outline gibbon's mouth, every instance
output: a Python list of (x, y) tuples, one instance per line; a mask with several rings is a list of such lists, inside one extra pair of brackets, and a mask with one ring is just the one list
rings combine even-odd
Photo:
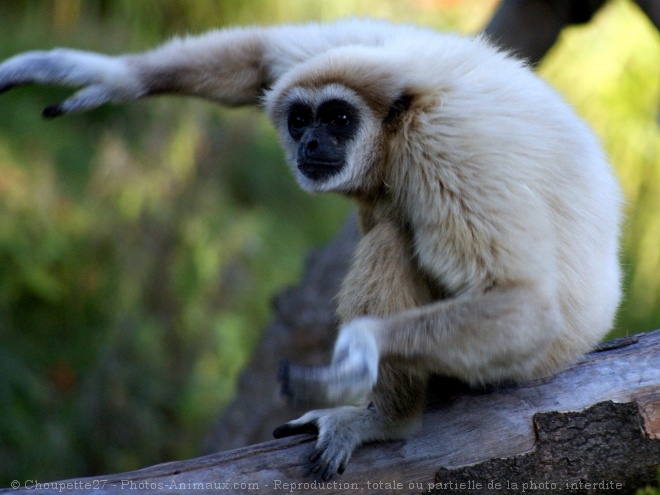
[(298, 163), (298, 168), (302, 174), (310, 180), (319, 181), (327, 179), (330, 177), (335, 175), (341, 171), (343, 167), (343, 162), (339, 161), (327, 161), (305, 160), (304, 162), (300, 161)]

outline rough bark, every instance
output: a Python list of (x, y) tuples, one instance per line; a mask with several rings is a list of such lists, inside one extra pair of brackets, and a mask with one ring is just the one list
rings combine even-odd
[[(514, 457), (489, 460), (475, 465), (453, 469), (441, 468), (436, 474), (436, 486), (430, 493), (462, 493), (466, 491), (463, 487), (473, 487), (483, 494), (514, 493), (528, 491), (539, 493), (554, 493), (562, 491), (574, 494), (601, 493), (609, 491), (616, 493), (634, 493), (637, 488), (647, 485), (654, 479), (654, 467), (660, 460), (660, 443), (656, 430), (648, 431), (641, 427), (640, 405), (634, 402), (620, 403), (605, 401), (579, 412), (552, 412), (536, 414), (532, 420), (537, 438), (535, 448), (530, 452)], [(644, 404), (644, 411), (651, 410), (654, 415), (660, 412), (657, 401), (660, 395), (655, 394), (655, 404)]]

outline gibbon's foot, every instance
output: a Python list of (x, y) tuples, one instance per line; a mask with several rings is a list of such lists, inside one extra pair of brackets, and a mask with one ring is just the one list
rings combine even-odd
[(336, 408), (310, 411), (298, 419), (285, 424), (275, 429), (273, 433), (275, 438), (281, 438), (292, 435), (310, 433), (317, 433), (318, 437), (316, 444), (309, 458), (312, 463), (311, 473), (320, 475), (323, 480), (328, 481), (335, 473), (342, 474), (345, 469), (354, 449), (366, 441), (371, 440), (371, 433), (377, 422), (375, 410), (371, 406), (367, 407), (344, 406)]
[(379, 356), (373, 332), (377, 325), (377, 320), (367, 317), (355, 319), (341, 329), (334, 350), (332, 363), (325, 367), (311, 367), (292, 364), (287, 361), (281, 361), (278, 378), (282, 386), (282, 393), (298, 404), (337, 405), (358, 403), (370, 393), (377, 381)]

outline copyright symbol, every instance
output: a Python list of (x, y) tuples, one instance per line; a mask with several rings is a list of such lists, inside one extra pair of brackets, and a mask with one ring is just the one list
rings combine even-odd
[(15, 480), (11, 482), (11, 488), (16, 489), (20, 488), (20, 482), (17, 480)]

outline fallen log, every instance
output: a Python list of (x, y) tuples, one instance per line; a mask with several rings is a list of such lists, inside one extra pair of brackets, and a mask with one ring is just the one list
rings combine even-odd
[(481, 390), (471, 390), (451, 381), (435, 380), (422, 431), (408, 440), (368, 445), (357, 451), (344, 474), (326, 483), (309, 475), (307, 458), (314, 438), (308, 435), (264, 443), (189, 460), (167, 463), (127, 473), (54, 482), (18, 482), (21, 489), (53, 494), (74, 489), (77, 494), (119, 494), (131, 489), (134, 493), (161, 491), (209, 494), (224, 490), (230, 493), (319, 493), (354, 494), (358, 491), (365, 493), (558, 493), (634, 493), (637, 488), (653, 482), (660, 462), (660, 330), (607, 342), (574, 366), (554, 376), (528, 383)]

